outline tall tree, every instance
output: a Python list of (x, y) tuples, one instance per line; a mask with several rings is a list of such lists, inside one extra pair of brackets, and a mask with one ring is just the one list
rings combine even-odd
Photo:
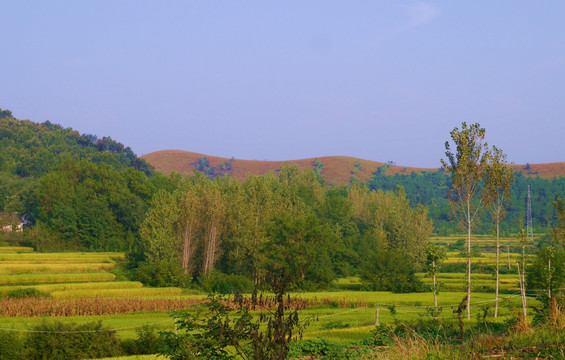
[(225, 229), (226, 202), (220, 191), (214, 182), (210, 184), (212, 185), (201, 188), (200, 200), (204, 208), (202, 214), (204, 222), (203, 252), (202, 265), (202, 272), (205, 276), (212, 271), (220, 253), (222, 236)]
[(495, 302), (494, 317), (496, 318), (498, 314), (499, 296), (499, 270), (500, 248), (500, 223), (505, 217), (508, 204), (510, 201), (510, 188), (514, 180), (513, 170), (507, 166), (506, 157), (502, 150), (493, 146), (492, 151), (492, 160), (487, 172), (487, 177), (485, 193), (489, 200), (488, 204), (492, 219), (495, 223), (496, 241), (496, 274), (495, 297)]
[(470, 319), (471, 286), (471, 235), (472, 227), (478, 219), (488, 199), (485, 192), (480, 191), (485, 180), (491, 157), (491, 153), (486, 142), (484, 142), (485, 130), (477, 123), (468, 126), (464, 121), (460, 129), (454, 128), (450, 134), (456, 149), (453, 153), (449, 141), (445, 143), (447, 160), (441, 159), (442, 166), (446, 168), (451, 174), (452, 180), (452, 187), (448, 192), (453, 211), (460, 224), (467, 229), (467, 318)]
[(434, 306), (437, 310), (437, 295), (439, 291), (439, 287), (436, 281), (436, 274), (440, 272), (441, 263), (446, 257), (446, 252), (444, 247), (441, 247), (434, 244), (429, 244), (425, 247), (426, 259), (426, 268), (428, 271), (428, 275), (432, 277), (432, 289), (434, 300)]
[(190, 189), (184, 192), (181, 192), (181, 197), (179, 200), (178, 218), (175, 224), (176, 226), (176, 234), (180, 237), (181, 259), (181, 266), (187, 274), (188, 273), (192, 274), (196, 271), (195, 256), (198, 244), (199, 226), (199, 205), (201, 204), (199, 200), (198, 195), (195, 190)]

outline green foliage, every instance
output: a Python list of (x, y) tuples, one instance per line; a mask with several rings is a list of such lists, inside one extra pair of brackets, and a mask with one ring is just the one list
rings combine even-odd
[(340, 329), (349, 328), (350, 326), (350, 324), (344, 323), (340, 320), (335, 320), (337, 321), (331, 321), (326, 323), (321, 326), (321, 329), (329, 330), (332, 329)]
[(316, 285), (329, 286), (334, 277), (327, 252), (319, 251), (328, 247), (324, 231), (324, 227), (320, 226), (316, 217), (309, 215), (291, 218), (285, 215), (274, 217), (266, 230), (268, 239), (264, 246), (263, 251), (265, 255), (264, 270), (268, 274), (267, 282), (273, 289), (282, 286), (284, 292), (300, 287), (310, 287)]
[(321, 176), (321, 171), (323, 170), (324, 166), (318, 158), (314, 158), (316, 159), (312, 162), (313, 169), (314, 167), (314, 173), (315, 171), (316, 175)]
[(392, 337), (394, 334), (393, 328), (390, 325), (380, 324), (374, 328), (371, 332), (373, 337), (364, 342), (371, 345), (376, 346), (390, 346), (393, 342)]
[(24, 348), (24, 344), (23, 339), (19, 336), (17, 332), (8, 330), (0, 330), (0, 360), (25, 360), (26, 358)]
[(135, 279), (145, 284), (156, 287), (167, 287), (171, 286), (182, 287), (189, 287), (192, 279), (191, 275), (184, 272), (177, 260), (170, 259), (160, 260), (142, 263), (133, 271)]
[[(367, 184), (369, 188), (376, 190), (394, 191), (401, 185), (404, 189), (412, 207), (414, 207), (419, 203), (429, 208), (429, 217), (434, 223), (434, 232), (440, 235), (446, 235), (461, 232), (460, 228), (450, 220), (450, 212), (447, 192), (451, 185), (451, 177), (442, 170), (434, 172), (429, 172), (405, 174), (397, 174), (390, 176), (376, 173)], [(507, 201), (508, 207), (506, 216), (501, 225), (501, 233), (507, 234), (518, 229), (526, 211), (526, 205), (525, 201), (528, 184), (531, 188), (532, 198), (532, 213), (534, 226), (538, 227), (536, 231), (541, 231), (550, 223), (557, 223), (557, 218), (552, 203), (558, 195), (563, 196), (563, 189), (565, 189), (565, 177), (555, 178), (550, 180), (537, 177), (527, 177), (521, 172), (513, 173), (514, 181), (510, 187), (511, 198)], [(475, 228), (477, 233), (486, 234), (492, 234), (492, 222), (489, 214), (484, 212)]]
[(200, 157), (197, 161), (191, 164), (197, 170), (207, 175), (211, 180), (217, 177), (221, 177), (229, 173), (232, 169), (232, 165), (234, 161), (234, 158), (224, 162), (220, 163), (218, 168), (214, 167), (210, 167), (210, 163), (207, 157)]
[(321, 338), (322, 339), (311, 339), (298, 342), (292, 343), (288, 354), (288, 358), (322, 357), (325, 359), (346, 359), (348, 358), (342, 355), (347, 347), (345, 345), (332, 343), (325, 339)]
[(227, 294), (239, 292), (240, 293), (250, 293), (253, 289), (253, 284), (251, 280), (245, 276), (232, 274), (224, 274), (218, 271), (212, 271), (211, 273), (200, 278), (199, 281), (202, 288), (209, 293)]
[(120, 344), (116, 336), (115, 331), (102, 328), (101, 322), (94, 323), (94, 322), (81, 325), (67, 324), (60, 321), (45, 322), (33, 327), (33, 332), (28, 335), (25, 342), (26, 352), (27, 359), (46, 359), (55, 360), (108, 357), (121, 355), (122, 351)]
[(79, 249), (100, 250), (125, 250), (129, 246), (125, 241), (129, 234), (136, 234), (154, 190), (150, 176), (154, 172), (144, 161), (136, 157), (130, 149), (108, 137), (100, 139), (92, 135), (81, 135), (77, 132), (48, 122), (38, 124), (13, 118), (9, 112), (1, 111), (4, 115), (0, 120), (0, 211), (19, 212), (31, 226), (41, 224), (41, 234), (31, 237), (32, 246), (42, 250)]
[(163, 332), (164, 344), (161, 354), (168, 357), (172, 360), (199, 359), (220, 359), (225, 360), (237, 358), (235, 354), (230, 354), (227, 347), (233, 347), (237, 355), (245, 359), (251, 359), (251, 351), (245, 344), (256, 335), (260, 326), (252, 321), (252, 315), (245, 309), (239, 309), (234, 318), (230, 319), (230, 309), (218, 299), (211, 297), (209, 302), (202, 304), (194, 315), (184, 310), (173, 313), (177, 327), (177, 332)]
[(416, 270), (412, 262), (407, 261), (403, 253), (397, 250), (383, 250), (374, 252), (364, 264), (361, 269), (361, 277), (363, 281), (371, 285), (373, 291), (391, 291), (397, 293), (419, 292), (424, 290), (424, 286), (420, 279), (416, 276)]
[(10, 291), (6, 294), (6, 297), (9, 298), (19, 299), (24, 298), (47, 298), (51, 297), (51, 295), (47, 293), (38, 290), (34, 288), (25, 288), (21, 289), (18, 289)]
[(144, 326), (135, 330), (137, 335), (136, 339), (129, 339), (121, 342), (122, 346), (125, 353), (129, 355), (133, 355), (154, 354), (158, 353), (164, 345), (164, 338), (158, 334), (156, 332), (154, 328), (148, 326)]

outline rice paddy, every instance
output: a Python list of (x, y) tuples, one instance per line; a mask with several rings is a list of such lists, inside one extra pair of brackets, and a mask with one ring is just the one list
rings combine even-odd
[[(62, 314), (58, 319), (79, 324), (100, 320), (105, 328), (116, 329), (119, 337), (123, 339), (136, 338), (136, 329), (144, 325), (149, 325), (160, 331), (174, 329), (174, 321), (166, 310), (185, 306), (189, 308), (203, 299), (205, 295), (189, 295), (180, 288), (148, 288), (139, 282), (118, 280), (112, 272), (120, 260), (124, 259), (124, 254), (115, 252), (97, 253), (78, 252), (60, 253), (35, 253), (31, 248), (0, 246), (0, 302), (16, 311), (22, 306), (38, 306), (35, 316), (26, 315), (14, 317), (0, 316), (0, 328), (24, 331), (44, 320), (44, 315), (40, 314), (39, 307), (61, 308)], [(377, 320), (382, 323), (429, 317), (429, 310), (433, 303), (433, 297), (430, 291), (416, 294), (395, 294), (388, 292), (362, 291), (363, 285), (359, 277), (354, 276), (335, 280), (335, 291), (296, 293), (290, 295), (307, 301), (310, 306), (301, 311), (301, 319), (313, 319), (304, 334), (304, 339), (323, 338), (332, 342), (347, 343), (361, 340), (369, 336)], [(437, 281), (441, 286), (438, 301), (442, 311), (439, 318), (454, 319), (453, 311), (465, 295), (465, 272), (456, 272), (466, 265), (466, 257), (460, 248), (462, 236), (432, 238), (433, 242), (444, 245), (450, 249), (444, 264), (452, 269), (438, 274)], [(491, 271), (482, 266), (493, 266), (496, 262), (492, 237), (476, 236), (474, 240), (475, 248), (481, 255), (473, 258), (473, 266), (479, 266), (480, 271), (472, 271), (472, 315), (493, 311), (495, 279)], [(519, 257), (518, 238), (504, 238), (499, 266), (507, 268), (500, 276), (501, 306), (500, 310), (501, 320), (515, 313), (520, 304), (518, 276), (515, 272), (515, 265)], [(51, 299), (1, 299), (12, 291), (33, 288), (49, 295)], [(418, 277), (429, 287), (432, 280), (424, 273), (418, 273)], [(123, 359), (155, 359), (154, 356), (123, 357)], [(101, 315), (80, 316), (76, 314), (88, 313)], [(536, 305), (536, 300), (529, 299), (529, 305)], [(137, 312), (126, 313), (128, 308)]]

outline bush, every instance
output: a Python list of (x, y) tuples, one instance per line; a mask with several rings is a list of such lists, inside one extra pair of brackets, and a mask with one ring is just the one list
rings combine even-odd
[(350, 326), (350, 324), (344, 323), (340, 320), (335, 320), (337, 321), (331, 321), (321, 326), (321, 329), (327, 330), (336, 329), (340, 329), (349, 328)]
[(143, 326), (143, 327), (136, 329), (137, 337), (135, 340), (126, 340), (122, 342), (122, 347), (125, 353), (129, 355), (136, 355), (153, 354), (158, 353), (164, 344), (164, 338), (160, 336), (155, 332), (154, 328), (147, 326)]
[(22, 288), (24, 289), (19, 289), (13, 290), (7, 293), (6, 297), (9, 298), (17, 299), (26, 298), (50, 298), (51, 296), (50, 294), (40, 291), (35, 288)]
[(52, 322), (44, 322), (33, 328), (33, 332), (28, 336), (25, 342), (26, 354), (26, 359), (44, 359), (57, 360), (110, 357), (118, 356), (122, 354), (122, 349), (114, 330), (108, 330), (102, 328), (101, 322), (94, 323), (94, 322), (81, 325), (67, 324), (58, 321)]
[(227, 294), (239, 291), (241, 293), (250, 293), (253, 289), (253, 282), (248, 278), (241, 275), (228, 275), (218, 271), (212, 271), (211, 273), (200, 278), (200, 286), (206, 291), (210, 293)]
[(376, 252), (362, 265), (361, 272), (361, 277), (363, 281), (371, 286), (374, 291), (391, 291), (397, 293), (419, 292), (424, 291), (425, 287), (422, 282), (415, 274), (415, 265), (406, 259), (405, 254), (398, 250), (385, 250)]
[(189, 287), (190, 283), (192, 279), (190, 275), (185, 273), (178, 262), (163, 260), (162, 261), (146, 262), (142, 263), (134, 272), (134, 278), (146, 285), (157, 287)]
[(325, 339), (321, 338), (322, 339), (311, 339), (290, 344), (290, 349), (288, 355), (289, 358), (303, 358), (307, 356), (323, 356), (331, 358), (335, 358), (341, 353), (345, 350), (345, 346), (332, 343)]
[(9, 331), (0, 330), (0, 360), (23, 360), (27, 358), (24, 355), (24, 345), (22, 340), (17, 333)]

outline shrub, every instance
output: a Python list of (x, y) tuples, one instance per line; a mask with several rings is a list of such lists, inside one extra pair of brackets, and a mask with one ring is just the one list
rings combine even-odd
[(23, 289), (19, 289), (13, 290), (7, 293), (6, 297), (9, 298), (17, 299), (26, 298), (50, 298), (51, 296), (50, 294), (40, 291), (35, 288), (21, 288)]
[(33, 328), (33, 332), (29, 334), (25, 342), (26, 352), (26, 359), (43, 359), (58, 360), (91, 358), (112, 357), (122, 355), (122, 350), (115, 331), (102, 328), (101, 322), (94, 323), (94, 322), (81, 325), (67, 324), (57, 321), (53, 322), (44, 322)]
[(135, 279), (147, 285), (157, 287), (168, 287), (173, 286), (184, 287), (188, 287), (192, 279), (190, 275), (185, 273), (178, 262), (163, 260), (162, 261), (146, 262), (142, 263), (134, 272)]
[(341, 320), (337, 320), (335, 321), (331, 321), (322, 325), (321, 328), (322, 329), (327, 330), (336, 329), (340, 329), (349, 328), (350, 326), (349, 324), (345, 323), (344, 324)]
[(158, 353), (164, 344), (164, 339), (156, 333), (154, 328), (147, 326), (143, 326), (143, 327), (136, 329), (137, 337), (135, 340), (126, 340), (122, 342), (122, 347), (125, 353), (129, 355), (134, 355), (153, 354)]
[(381, 291), (391, 291), (396, 293), (423, 292), (425, 288), (422, 282), (415, 274), (415, 266), (413, 262), (407, 260), (404, 254), (398, 250), (385, 250), (374, 252), (362, 266), (361, 271), (361, 277), (363, 281), (371, 286), (372, 290)]
[(226, 294), (238, 292), (243, 293), (250, 293), (253, 289), (253, 282), (248, 278), (241, 275), (229, 275), (216, 271), (212, 271), (211, 273), (200, 278), (200, 283), (203, 289), (211, 293)]
[(0, 330), (0, 360), (25, 360), (24, 351), (24, 347), (22, 339), (15, 332)]
[(324, 356), (328, 358), (335, 358), (341, 353), (345, 350), (345, 346), (332, 343), (325, 339), (321, 338), (322, 339), (311, 339), (290, 344), (290, 349), (288, 355), (289, 358), (301, 358), (313, 356)]

